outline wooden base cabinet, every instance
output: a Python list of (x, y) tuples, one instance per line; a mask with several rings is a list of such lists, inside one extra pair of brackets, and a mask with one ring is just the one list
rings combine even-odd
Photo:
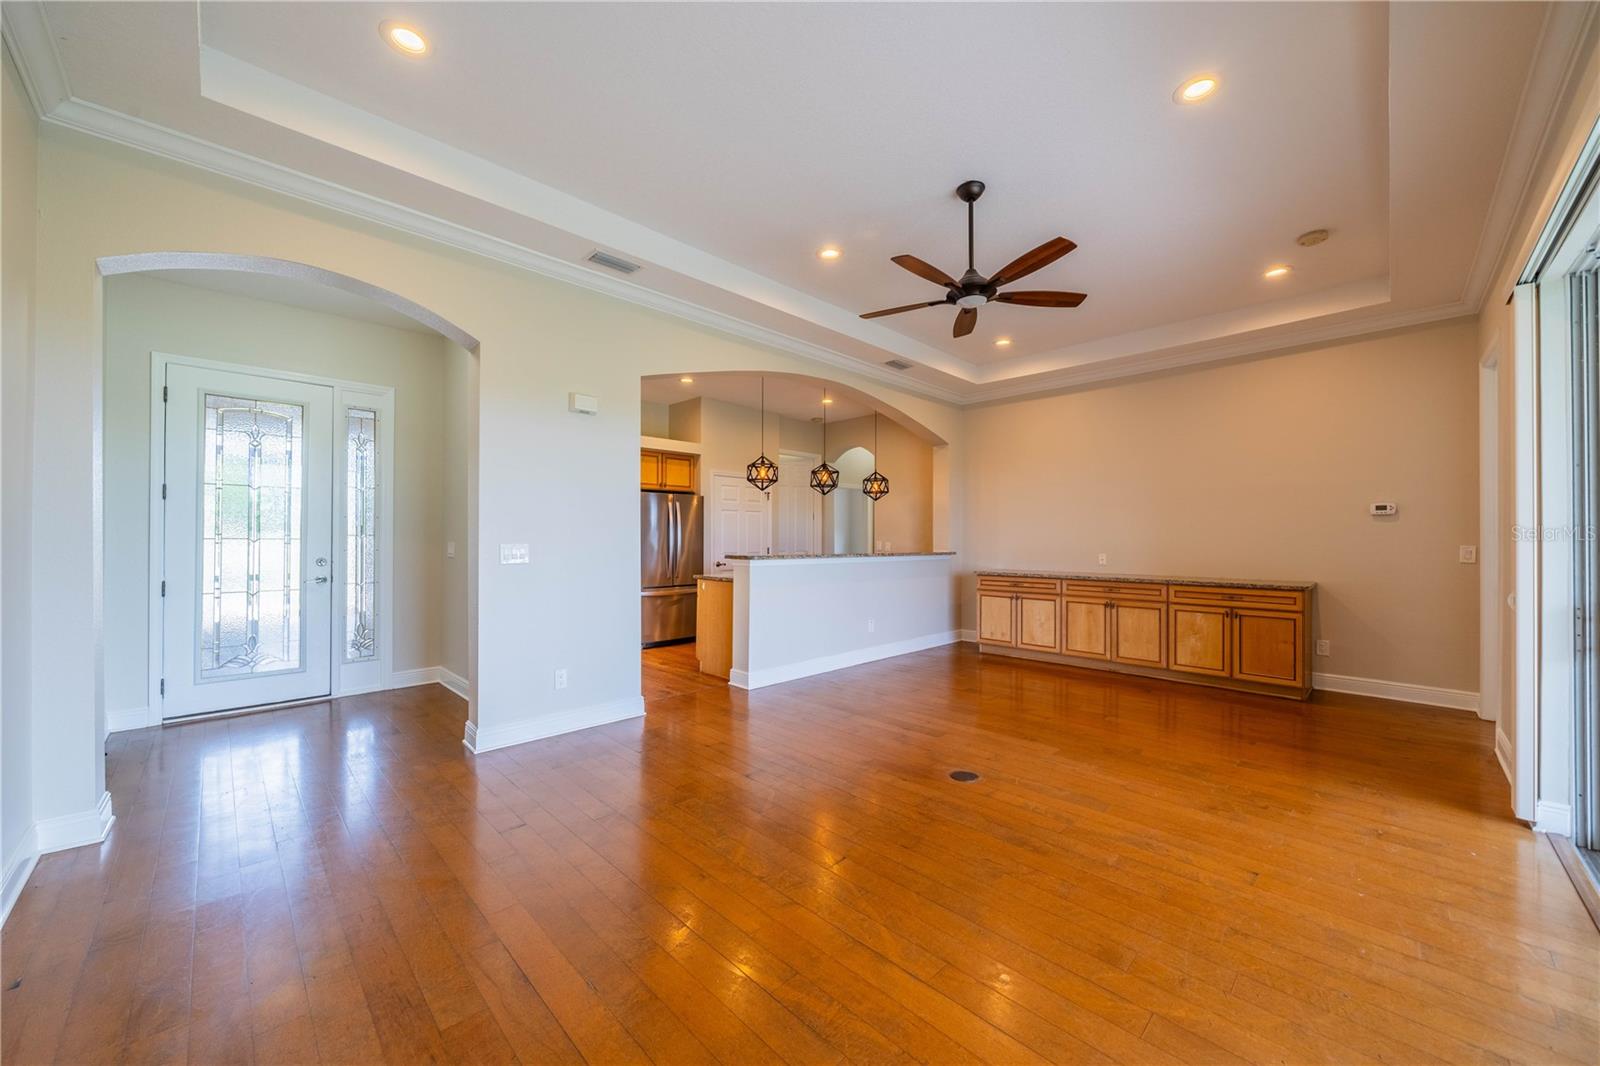
[(1143, 674), (1305, 698), (1310, 692), (1310, 611), (1313, 586), (1211, 585), (1156, 579), (1097, 581), (1087, 576), (1065, 575), (1055, 579), (979, 573), (978, 590), (979, 643), (986, 649)]

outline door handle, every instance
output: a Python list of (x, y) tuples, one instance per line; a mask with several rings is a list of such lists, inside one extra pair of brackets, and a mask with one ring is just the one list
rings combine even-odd
[(323, 575), (322, 576), (318, 576), (312, 579), (309, 583), (326, 584), (330, 581), (329, 576)]

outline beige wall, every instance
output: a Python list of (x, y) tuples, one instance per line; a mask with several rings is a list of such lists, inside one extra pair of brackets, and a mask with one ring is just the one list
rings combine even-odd
[[(1475, 692), (1477, 685), (1477, 567), (1458, 563), (1458, 545), (1476, 543), (1476, 325), (1470, 318), (1443, 324), (1279, 356), (968, 411), (966, 568), (1031, 567), (1224, 577), (1305, 579), (1319, 582), (1314, 634), (1331, 642), (1332, 655), (1314, 660), (1316, 672)], [(1373, 518), (1367, 506), (1382, 500), (1399, 504), (1397, 518)], [(963, 625), (974, 626), (969, 589)]]
[(464, 501), (465, 352), (438, 336), (136, 275), (110, 278), (105, 285), (105, 513), (107, 528), (118, 530), (105, 547), (106, 707), (112, 711), (144, 706), (148, 703), (149, 478), (151, 352), (307, 374), (394, 388), (395, 412), (393, 670), (444, 665), (465, 674), (464, 627), (447, 657), (446, 603), (465, 599), (464, 551), (454, 561), (445, 559), (446, 540), (466, 544), (465, 523), (453, 520)]
[[(35, 702), (36, 747), (47, 746), (51, 772), (35, 777), (36, 818), (90, 812), (103, 791), (103, 705), (96, 677), (102, 661), (102, 474), (99, 463), (104, 367), (101, 256), (180, 250), (267, 256), (316, 266), (373, 284), (428, 308), (477, 338), (478, 405), (469, 445), (477, 487), (469, 560), (469, 659), (473, 668), (470, 717), (481, 739), (576, 727), (640, 711), (636, 476), (642, 376), (701, 370), (763, 370), (832, 379), (882, 398), (961, 452), (960, 411), (869, 379), (582, 288), (52, 126), (40, 133), (35, 424), (48, 428), (50, 449), (35, 448), (30, 506), (36, 518), (31, 570), (50, 598), (35, 597), (32, 677), (51, 679), (49, 708)], [(566, 397), (575, 390), (601, 398), (597, 416), (572, 415)], [(529, 543), (529, 566), (498, 565), (501, 543)], [(935, 513), (960, 514), (962, 486), (952, 478)], [(551, 684), (557, 668), (568, 675), (565, 689)]]
[(34, 359), (34, 299), (37, 131), (33, 113), (8, 54), (3, 48), (3, 83), (0, 88), (0, 180), (4, 193), (0, 201), (0, 293), (0, 452), (5, 490), (0, 506), (0, 763), (0, 866), (7, 874), (33, 823), (33, 760), (30, 709), (31, 597), (31, 405)]

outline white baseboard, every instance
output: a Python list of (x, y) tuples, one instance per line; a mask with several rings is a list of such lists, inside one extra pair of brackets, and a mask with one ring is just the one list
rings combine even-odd
[(96, 806), (89, 810), (42, 820), (35, 823), (36, 846), (39, 853), (44, 854), (99, 843), (105, 839), (115, 819), (110, 792), (103, 792)]
[(141, 706), (106, 712), (106, 730), (108, 734), (147, 727), (160, 724), (159, 719), (151, 716), (149, 708)]
[(115, 820), (110, 792), (104, 792), (92, 810), (41, 820), (32, 825), (5, 862), (0, 890), (0, 925), (7, 918), (41, 855), (104, 842)]
[(1494, 745), (1496, 757), (1508, 783), (1514, 785), (1513, 773), (1511, 767), (1514, 763), (1514, 755), (1511, 744), (1497, 722), (1495, 730), (1495, 740)]
[(35, 828), (30, 826), (10, 855), (6, 858), (3, 870), (3, 879), (0, 883), (0, 926), (8, 918), (12, 908), (36, 865), (39, 855)]
[(611, 702), (564, 710), (499, 725), (482, 731), (471, 721), (467, 721), (463, 743), (472, 754), (480, 754), (515, 745), (641, 716), (645, 713), (642, 695)]
[(470, 699), (470, 683), (464, 678), (445, 667), (441, 666), (437, 668), (437, 682), (463, 699)]
[(468, 681), (442, 665), (395, 672), (390, 675), (389, 689), (399, 689), (431, 684), (439, 684), (465, 699), (469, 698), (470, 686)]
[(1415, 703), (1476, 712), (1479, 705), (1479, 694), (1475, 692), (1432, 687), (1384, 680), (1318, 673), (1313, 675), (1313, 688), (1328, 691), (1369, 696), (1404, 702)]
[(745, 689), (755, 689), (940, 646), (956, 643), (961, 639), (959, 631), (946, 631), (894, 642), (870, 646), (828, 656), (824, 656), (751, 672), (735, 669), (730, 672), (730, 685)]
[(1570, 836), (1572, 832), (1572, 810), (1569, 804), (1543, 800), (1536, 802), (1534, 827), (1536, 831), (1563, 836)]

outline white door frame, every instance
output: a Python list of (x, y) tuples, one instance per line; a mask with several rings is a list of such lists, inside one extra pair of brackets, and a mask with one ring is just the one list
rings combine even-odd
[[(394, 556), (393, 490), (395, 455), (394, 387), (152, 351), (151, 358), (149, 512), (150, 516), (148, 582), (149, 626), (147, 680), (148, 725), (159, 725), (163, 721), (164, 605), (162, 594), (165, 528), (162, 489), (165, 477), (166, 413), (163, 392), (168, 365), (255, 375), (331, 387), (334, 394), (335, 433), (332, 451), (331, 572), (335, 579), (332, 601), (333, 622), (330, 628), (330, 697), (345, 696), (392, 687)], [(345, 664), (343, 627), (346, 586), (344, 418), (350, 406), (378, 411), (379, 583), (377, 660), (373, 663)]]
[(1499, 460), (1499, 340), (1496, 336), (1480, 360), (1479, 387), (1479, 489), (1480, 511), (1478, 545), (1480, 606), (1479, 718), (1499, 722), (1501, 697), (1501, 626), (1504, 607), (1500, 575)]
[[(781, 471), (785, 459), (796, 459), (812, 465), (807, 468), (807, 481), (802, 483), (800, 488), (813, 492), (809, 483), (809, 472), (822, 462), (819, 453), (796, 450), (780, 450), (779, 465)], [(819, 503), (813, 512), (809, 539), (814, 553), (818, 554), (822, 553), (823, 509), (819, 502), (825, 497), (817, 496)], [(779, 530), (781, 519), (781, 500), (776, 500), (777, 506), (771, 507), (771, 517), (772, 529), (769, 535), (769, 543), (775, 547), (780, 543)], [(785, 488), (784, 483), (780, 481), (779, 488)]]

